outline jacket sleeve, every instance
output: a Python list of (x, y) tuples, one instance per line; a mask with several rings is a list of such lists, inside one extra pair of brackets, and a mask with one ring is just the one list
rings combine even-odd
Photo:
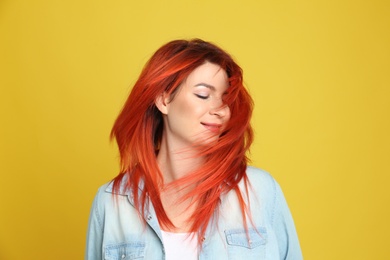
[(100, 196), (102, 192), (102, 189), (100, 189), (94, 199), (90, 213), (88, 226), (86, 246), (85, 257), (86, 260), (95, 260), (102, 259), (102, 252), (103, 230), (103, 217), (104, 219)]
[(273, 226), (275, 231), (279, 246), (279, 251), (280, 259), (291, 260), (298, 260), (303, 259), (301, 250), (298, 238), (293, 219), (284, 196), (282, 191), (278, 183), (274, 180), (275, 186), (275, 204), (273, 222)]

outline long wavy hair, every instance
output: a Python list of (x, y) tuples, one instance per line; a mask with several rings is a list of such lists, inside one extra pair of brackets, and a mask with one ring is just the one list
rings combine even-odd
[[(111, 138), (116, 140), (120, 154), (120, 173), (114, 180), (114, 191), (119, 190), (122, 185), (133, 194), (135, 207), (138, 211), (141, 217), (144, 217), (145, 208), (149, 201), (153, 204), (159, 223), (169, 227), (175, 227), (165, 212), (160, 197), (160, 187), (164, 182), (162, 174), (159, 169), (156, 158), (163, 131), (163, 118), (161, 113), (155, 105), (156, 98), (164, 92), (169, 94), (173, 98), (176, 91), (180, 85), (194, 69), (206, 62), (215, 63), (227, 72), (229, 85), (225, 103), (230, 107), (231, 117), (226, 127), (216, 143), (203, 149), (198, 155), (205, 157), (205, 163), (195, 171), (176, 181), (177, 185), (188, 186), (196, 184), (194, 188), (183, 196), (182, 201), (191, 197), (197, 204), (196, 209), (188, 220), (191, 232), (197, 232), (199, 239), (203, 237), (211, 219), (218, 216), (218, 209), (221, 195), (233, 190), (237, 195), (243, 219), (243, 226), (247, 229), (248, 206), (245, 201), (242, 192), (248, 192), (248, 182), (246, 174), (246, 169), (248, 161), (247, 153), (253, 139), (253, 133), (250, 123), (253, 105), (253, 101), (243, 85), (243, 75), (242, 70), (235, 62), (230, 55), (214, 44), (198, 39), (191, 40), (174, 40), (164, 45), (158, 49), (146, 64), (114, 124), (111, 133)], [(245, 184), (245, 191), (239, 190), (238, 183), (243, 180)], [(127, 175), (126, 182), (122, 183)]]

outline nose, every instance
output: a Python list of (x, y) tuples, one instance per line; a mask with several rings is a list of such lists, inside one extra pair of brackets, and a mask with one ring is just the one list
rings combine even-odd
[(221, 118), (229, 117), (230, 115), (230, 108), (225, 104), (218, 104), (220, 105), (210, 108), (209, 114), (210, 113), (211, 115), (215, 115)]

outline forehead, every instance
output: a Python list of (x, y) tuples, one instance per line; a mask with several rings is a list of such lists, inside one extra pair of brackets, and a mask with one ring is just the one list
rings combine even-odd
[(207, 62), (203, 64), (194, 69), (188, 76), (186, 82), (190, 85), (194, 86), (203, 83), (213, 86), (217, 89), (222, 88), (227, 88), (228, 86), (228, 77), (226, 71), (216, 64), (208, 62)]

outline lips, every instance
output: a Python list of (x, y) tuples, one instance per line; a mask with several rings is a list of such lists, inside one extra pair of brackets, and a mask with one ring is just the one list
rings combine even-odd
[(222, 126), (221, 124), (207, 123), (201, 123), (204, 127), (210, 131), (215, 133), (219, 133)]

